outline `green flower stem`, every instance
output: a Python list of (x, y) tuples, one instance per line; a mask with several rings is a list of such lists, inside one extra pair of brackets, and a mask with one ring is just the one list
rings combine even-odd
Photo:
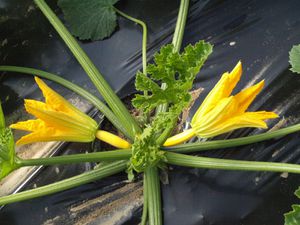
[(138, 24), (142, 27), (143, 31), (142, 49), (142, 58), (143, 72), (146, 76), (147, 72), (147, 28), (146, 24), (142, 21), (138, 19), (134, 18), (127, 14), (121, 11), (116, 8), (114, 8), (115, 11), (122, 16)]
[(51, 194), (69, 189), (97, 180), (101, 179), (106, 177), (120, 172), (126, 169), (127, 165), (127, 161), (117, 161), (104, 166), (82, 174), (57, 182), (41, 187), (11, 195), (0, 197), (0, 205), (4, 205), (7, 204), (26, 200), (43, 196)]
[(300, 165), (294, 164), (283, 163), (269, 162), (261, 162), (251, 161), (237, 160), (221, 159), (204, 157), (192, 156), (176, 153), (170, 152), (166, 152), (165, 156), (166, 156), (168, 163), (173, 165), (189, 167), (197, 168), (212, 169), (232, 170), (249, 171), (260, 171), (279, 172), (300, 173)]
[(146, 187), (148, 198), (148, 209), (149, 225), (162, 225), (162, 218), (161, 201), (161, 197), (160, 182), (158, 174), (158, 168), (156, 167), (151, 167), (153, 168), (149, 168), (145, 171), (144, 175), (146, 178)]
[(148, 197), (146, 177), (145, 175), (143, 178), (143, 209), (141, 221), (141, 225), (147, 225), (148, 213)]
[(56, 156), (47, 158), (27, 159), (22, 159), (18, 158), (16, 159), (16, 163), (19, 167), (30, 166), (48, 165), (67, 164), (89, 162), (111, 161), (129, 159), (131, 156), (131, 150), (129, 149), (123, 149), (121, 150), (114, 150), (110, 151), (98, 152), (82, 154), (77, 154), (60, 156)]
[(180, 153), (189, 153), (210, 150), (217, 149), (234, 147), (239, 146), (246, 145), (263, 141), (275, 138), (279, 138), (288, 134), (294, 133), (295, 132), (300, 131), (300, 124), (296, 124), (291, 126), (274, 131), (256, 135), (254, 135), (246, 137), (223, 140), (211, 141), (194, 143), (178, 145), (173, 147), (162, 147), (163, 150), (175, 152)]
[(51, 73), (36, 69), (32, 68), (13, 66), (7, 66), (3, 65), (5, 66), (0, 66), (0, 71), (15, 72), (31, 75), (36, 75), (40, 77), (48, 79), (60, 84), (65, 87), (71, 90), (85, 98), (87, 100), (100, 110), (109, 121), (119, 130), (125, 135), (128, 136), (128, 134), (126, 130), (120, 121), (110, 109), (98, 98), (79, 86), (61, 77)]
[(173, 38), (172, 43), (174, 46), (174, 51), (179, 52), (181, 47), (182, 42), (185, 28), (187, 17), (189, 5), (189, 0), (181, 0), (177, 21)]
[(83, 50), (79, 45), (75, 39), (69, 32), (59, 19), (45, 2), (44, 0), (34, 0), (37, 5), (64, 41), (80, 64), (103, 97), (112, 110), (115, 114), (120, 120), (124, 126), (130, 139), (133, 140), (135, 136), (135, 133), (140, 133), (141, 130), (134, 118), (130, 114), (122, 102), (114, 92), (98, 70)]

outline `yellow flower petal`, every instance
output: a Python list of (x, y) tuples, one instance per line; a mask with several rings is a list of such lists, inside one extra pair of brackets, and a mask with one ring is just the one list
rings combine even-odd
[(237, 129), (247, 127), (268, 128), (264, 120), (278, 117), (277, 113), (263, 111), (257, 112), (245, 112), (249, 106), (262, 89), (264, 85), (264, 80), (255, 85), (245, 89), (238, 93), (237, 95), (228, 97), (239, 80), (241, 75), (242, 69), (241, 63), (239, 62), (229, 75), (229, 73), (225, 73), (212, 91), (211, 91), (197, 111), (191, 122), (191, 127), (199, 137), (211, 137)]
[(45, 98), (46, 105), (50, 108), (56, 111), (68, 113), (71, 117), (77, 118), (79, 120), (83, 120), (87, 118), (88, 117), (87, 115), (83, 113), (71, 104), (60, 95), (53, 90), (43, 82), (40, 78), (36, 77), (35, 78), (35, 79)]
[(28, 112), (39, 119), (21, 122), (11, 125), (11, 128), (29, 131), (33, 132), (25, 136), (20, 139), (16, 144), (26, 144), (38, 141), (66, 141), (89, 142), (94, 140), (97, 129), (97, 122), (76, 108), (68, 102), (61, 96), (47, 86), (43, 81), (36, 77), (35, 79), (43, 93), (47, 103), (33, 100), (25, 100), (25, 107)]
[(92, 131), (94, 133), (97, 127), (97, 123), (94, 120), (89, 117), (85, 119), (79, 116), (80, 117), (75, 118), (63, 112), (54, 111), (50, 109), (47, 109), (46, 105), (44, 103), (32, 100), (26, 100), (25, 103), (25, 107), (27, 111), (28, 112), (33, 115), (42, 120), (48, 124), (54, 127), (56, 127), (62, 130), (65, 129), (76, 129), (88, 132)]
[(263, 120), (269, 119), (276, 118), (279, 116), (273, 112), (269, 112), (261, 111), (259, 112), (246, 112), (239, 116), (233, 117), (229, 119), (222, 123), (221, 123), (214, 127), (212, 129), (197, 133), (200, 137), (207, 137), (205, 138), (216, 136), (220, 134), (230, 132), (230, 131), (242, 128), (249, 127), (258, 128), (262, 128), (266, 129), (267, 125)]
[(194, 120), (195, 116), (191, 122), (191, 126), (195, 131), (196, 133), (201, 132), (204, 130), (208, 130), (212, 127), (213, 127), (217, 124), (221, 123), (231, 116), (237, 109), (237, 103), (233, 96), (226, 98), (222, 99), (216, 107), (206, 114)]
[(42, 129), (44, 125), (43, 124), (44, 122), (42, 120), (38, 119), (34, 120), (30, 120), (19, 122), (15, 124), (10, 125), (10, 128), (21, 130), (27, 131), (31, 131), (40, 130)]
[(35, 76), (35, 80), (42, 92), (45, 99), (46, 104), (52, 108), (53, 109), (58, 111), (65, 112), (69, 113), (69, 112), (73, 113), (73, 109), (75, 111), (77, 111), (77, 109), (67, 101), (60, 95), (44, 83), (40, 78), (36, 77)]
[(232, 91), (235, 87), (239, 81), (241, 77), (242, 73), (242, 65), (241, 61), (239, 61), (231, 72), (229, 76), (229, 86), (227, 90), (228, 90), (227, 95), (228, 96), (230, 95)]
[(207, 113), (218, 104), (220, 100), (229, 96), (236, 85), (240, 79), (242, 72), (242, 65), (240, 61), (239, 61), (233, 70), (229, 74), (228, 72), (224, 73), (219, 81), (206, 97), (201, 105), (195, 114), (194, 118), (197, 117), (201, 117)]
[(242, 66), (240, 61), (235, 67), (230, 74), (228, 73), (223, 74), (220, 80), (211, 91), (205, 99), (193, 117), (191, 123), (192, 131), (188, 130), (189, 132), (183, 132), (168, 139), (164, 145), (167, 146), (178, 144), (191, 138), (194, 133), (200, 137), (205, 138), (213, 137), (236, 129), (248, 127), (267, 128), (267, 124), (263, 120), (277, 118), (277, 114), (273, 112), (260, 111), (256, 112), (245, 112), (249, 106), (262, 89), (264, 85), (264, 80), (255, 85), (243, 90), (234, 96), (229, 96), (239, 80), (242, 72)]
[(67, 132), (58, 130), (54, 128), (51, 128), (47, 127), (47, 128), (41, 131), (34, 132), (24, 136), (19, 139), (16, 143), (18, 145), (22, 145), (37, 142), (59, 141), (63, 141), (84, 142), (90, 142), (94, 140), (95, 139), (90, 136), (82, 135), (77, 133)]
[(258, 94), (262, 89), (264, 85), (264, 80), (262, 80), (262, 81), (255, 85), (245, 89), (240, 92), (236, 95), (234, 96), (235, 98), (239, 103), (239, 110), (236, 112), (238, 113), (242, 113), (246, 111), (249, 106), (253, 101)]
[(258, 119), (262, 120), (271, 119), (278, 118), (279, 116), (279, 115), (273, 112), (262, 111), (258, 111), (256, 112), (248, 112), (244, 113), (248, 115), (247, 116)]

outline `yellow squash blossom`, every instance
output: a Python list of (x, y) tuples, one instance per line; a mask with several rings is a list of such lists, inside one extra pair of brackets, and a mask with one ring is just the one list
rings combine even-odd
[(98, 125), (95, 121), (72, 105), (60, 95), (46, 85), (42, 80), (35, 76), (35, 79), (45, 98), (45, 102), (46, 103), (34, 100), (25, 100), (25, 108), (27, 112), (37, 117), (37, 119), (20, 122), (10, 125), (11, 128), (23, 130), (31, 132), (30, 134), (24, 136), (16, 142), (19, 145), (28, 144), (28, 143), (44, 141), (63, 141), (86, 142), (92, 142), (96, 137), (106, 142), (109, 141), (110, 144), (116, 147), (123, 148), (131, 147), (129, 143), (119, 137), (102, 130), (98, 130)]
[(170, 146), (179, 144), (195, 136), (198, 136), (204, 138), (213, 137), (236, 129), (248, 127), (267, 128), (267, 124), (263, 120), (279, 117), (276, 113), (263, 111), (251, 112), (246, 112), (246, 110), (264, 86), (264, 80), (255, 85), (243, 90), (234, 96), (230, 94), (240, 79), (242, 72), (242, 66), (241, 62), (238, 62), (234, 69), (229, 74), (228, 72), (224, 73), (219, 81), (205, 99), (193, 117), (191, 123), (191, 128), (181, 133), (170, 138), (165, 142), (164, 146)]

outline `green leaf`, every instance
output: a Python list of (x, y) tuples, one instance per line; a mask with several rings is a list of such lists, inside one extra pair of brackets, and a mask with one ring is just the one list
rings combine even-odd
[(159, 165), (163, 161), (165, 161), (164, 152), (159, 150), (159, 146), (156, 142), (157, 136), (156, 138), (157, 132), (156, 134), (155, 126), (149, 126), (144, 129), (144, 130), (142, 134), (137, 136), (132, 146), (132, 150), (131, 165), (128, 170), (129, 179), (132, 175), (132, 171), (129, 171), (133, 169), (138, 172), (142, 172), (146, 170), (148, 168), (153, 167)]
[(289, 59), (290, 59), (289, 61), (292, 67), (290, 70), (293, 72), (300, 74), (300, 44), (298, 45), (294, 45), (289, 53)]
[[(148, 69), (149, 77), (141, 72), (137, 73), (135, 86), (137, 90), (147, 92), (147, 96), (139, 94), (134, 98), (132, 102), (135, 107), (142, 110), (147, 113), (161, 104), (168, 104), (168, 111), (158, 113), (151, 123), (144, 129), (141, 135), (137, 135), (132, 146), (132, 151), (131, 164), (127, 173), (132, 176), (132, 170), (142, 172), (149, 168), (157, 166), (163, 167), (166, 160), (165, 156), (165, 152), (160, 151), (159, 147), (164, 140), (161, 140), (161, 135), (172, 130), (181, 112), (189, 103), (191, 99), (189, 91), (192, 88), (193, 82), (204, 62), (212, 51), (212, 46), (204, 41), (200, 41), (193, 46), (190, 45), (184, 49), (182, 54), (177, 53), (174, 49), (173, 45), (167, 45), (161, 48), (160, 52), (154, 56), (154, 64), (148, 65)], [(159, 83), (165, 83), (167, 87), (163, 89), (160, 88)]]
[(17, 166), (15, 162), (15, 152), (13, 135), (10, 128), (5, 128), (0, 130), (0, 180), (6, 176), (11, 172), (17, 168)]
[[(289, 212), (284, 214), (285, 218), (285, 225), (299, 225), (300, 223), (300, 205), (295, 205), (297, 204), (293, 205), (292, 204), (292, 208), (293, 210)], [(300, 187), (295, 191), (295, 195), (299, 198), (300, 198)]]
[(166, 160), (165, 156), (165, 152), (160, 150), (159, 139), (161, 133), (166, 130), (173, 127), (178, 118), (178, 116), (181, 112), (183, 107), (180, 103), (175, 105), (171, 106), (167, 112), (160, 112), (154, 119), (151, 124), (146, 127), (141, 135), (137, 135), (134, 142), (132, 146), (132, 155), (129, 167), (127, 173), (128, 173), (128, 177), (132, 179), (133, 175), (133, 169), (137, 172), (142, 172), (149, 168), (157, 166), (161, 168), (164, 168)]
[(15, 163), (15, 152), (13, 135), (11, 129), (5, 127), (5, 120), (1, 105), (0, 103), (0, 180), (6, 176), (12, 171), (18, 167)]
[(0, 130), (4, 128), (5, 128), (5, 120), (2, 108), (1, 103), (0, 101)]
[[(174, 51), (174, 47), (170, 44), (162, 47), (159, 53), (155, 54), (154, 59), (154, 64), (148, 65), (148, 69), (149, 77), (138, 71), (136, 78), (136, 89), (140, 91), (146, 91), (150, 94), (146, 95), (137, 94), (135, 98), (131, 101), (136, 108), (141, 109), (146, 113), (150, 111), (161, 104), (168, 104), (172, 105), (181, 103), (180, 104), (187, 106), (191, 99), (191, 97), (188, 91), (192, 88), (193, 82), (200, 69), (207, 58), (212, 51), (212, 46), (204, 41), (200, 41), (193, 46), (191, 45), (187, 46), (181, 54)], [(160, 88), (159, 83), (165, 83), (167, 87), (164, 89)]]
[(83, 40), (91, 39), (92, 40), (98, 40), (103, 39), (110, 36), (115, 29), (117, 24), (116, 20), (117, 18), (113, 5), (119, 0), (59, 0), (58, 5), (62, 10), (64, 14), (66, 20), (70, 25), (70, 29), (73, 34), (80, 39)]
[(294, 209), (290, 212), (285, 214), (285, 225), (299, 225), (300, 223), (300, 205), (292, 205), (292, 209)]

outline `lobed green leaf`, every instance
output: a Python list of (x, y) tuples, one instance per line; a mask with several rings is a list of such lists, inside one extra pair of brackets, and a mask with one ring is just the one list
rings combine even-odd
[[(284, 214), (285, 220), (285, 225), (299, 225), (300, 223), (300, 205), (296, 204), (295, 204), (293, 205), (292, 206), (292, 211), (289, 212)], [(295, 195), (299, 198), (300, 198), (300, 187), (295, 191)]]
[(166, 161), (165, 152), (160, 150), (160, 144), (159, 137), (162, 132), (170, 127), (172, 127), (177, 120), (179, 114), (181, 113), (182, 107), (179, 103), (170, 107), (168, 112), (162, 112), (158, 113), (154, 119), (151, 124), (146, 127), (141, 135), (136, 136), (135, 140), (132, 146), (132, 155), (129, 168), (127, 172), (128, 172), (128, 176), (131, 181), (133, 178), (133, 174), (132, 170), (135, 170), (137, 172), (143, 172), (147, 170), (145, 169), (151, 168), (157, 166), (163, 168)]
[(113, 5), (119, 0), (59, 0), (58, 5), (62, 10), (64, 14), (65, 20), (69, 23), (72, 34), (82, 40), (88, 40), (86, 39), (96, 40), (100, 40), (110, 36), (116, 28), (117, 22), (116, 23), (117, 17)]
[(150, 127), (146, 127), (141, 135), (137, 136), (132, 146), (132, 152), (131, 163), (129, 170), (129, 175), (133, 175), (130, 171), (130, 169), (133, 169), (138, 172), (142, 172), (146, 170), (148, 168), (154, 167), (161, 163), (163, 161), (165, 161), (164, 152), (159, 150), (159, 146), (156, 142), (157, 137), (156, 136), (157, 134), (155, 128), (152, 126), (148, 126)]
[[(132, 102), (135, 107), (142, 110), (147, 113), (156, 107), (161, 104), (168, 104), (172, 105), (181, 103), (180, 104), (185, 107), (189, 104), (191, 97), (188, 92), (192, 87), (194, 79), (199, 72), (204, 62), (212, 51), (212, 46), (204, 41), (200, 41), (193, 46), (191, 44), (185, 48), (182, 54), (175, 52), (173, 45), (170, 44), (162, 47), (159, 53), (155, 54), (154, 59), (154, 64), (148, 65), (148, 69), (149, 77), (141, 72), (138, 72), (136, 78), (136, 89), (140, 91), (144, 91), (148, 92), (148, 95), (137, 94)], [(166, 88), (162, 90), (159, 86), (159, 83), (166, 83)]]

